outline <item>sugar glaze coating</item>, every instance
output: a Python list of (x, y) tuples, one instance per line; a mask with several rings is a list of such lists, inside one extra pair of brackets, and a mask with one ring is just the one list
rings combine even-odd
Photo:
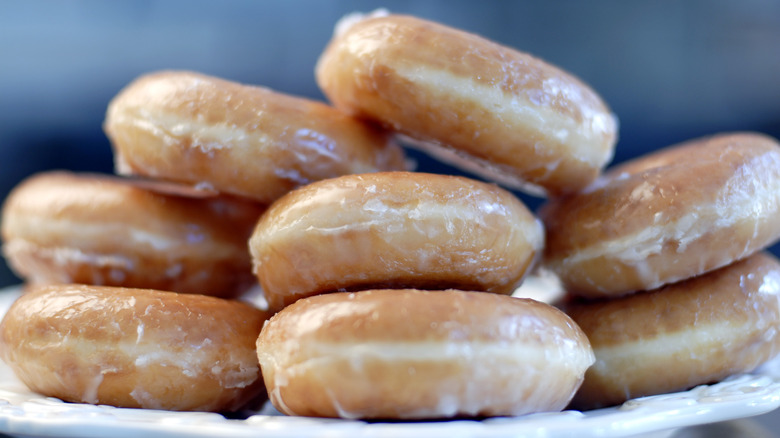
[(117, 172), (124, 174), (140, 175), (198, 186), (253, 199), (262, 203), (269, 203), (293, 188), (318, 180), (346, 174), (388, 170), (401, 170), (405, 168), (403, 152), (387, 134), (322, 103), (279, 93), (266, 88), (245, 85), (192, 72), (164, 71), (141, 76), (123, 89), (109, 104), (104, 128), (113, 145)]
[(717, 382), (731, 375), (751, 371), (780, 352), (780, 262), (770, 254), (762, 252), (729, 266), (698, 277), (651, 291), (618, 298), (569, 305), (565, 310), (586, 333), (594, 350), (597, 362), (587, 371), (584, 383), (574, 399), (573, 408), (590, 409), (617, 404), (636, 397), (682, 391), (697, 385)]
[(382, 172), (370, 174), (345, 176), (315, 183), (290, 193), (271, 206), (261, 218), (249, 243), (255, 270), (271, 309), (278, 310), (302, 297), (319, 293), (376, 288), (467, 289), (509, 294), (517, 287), (543, 247), (543, 230), (540, 223), (514, 195), (496, 186), (461, 177), (409, 172)]
[(552, 200), (538, 211), (548, 234), (543, 263), (557, 274), (570, 292), (587, 297), (615, 296), (639, 290), (652, 289), (722, 267), (767, 247), (780, 238), (780, 145), (774, 138), (752, 133), (730, 133), (694, 140), (660, 150), (615, 167), (581, 193)]
[(35, 283), (76, 283), (156, 289), (230, 297), (237, 296), (256, 283), (245, 244), (263, 210), (259, 204), (222, 196), (211, 196), (199, 199), (164, 194), (148, 190), (155, 184), (147, 181), (139, 188), (131, 181), (109, 176), (53, 171), (34, 175), (18, 185), (7, 198), (2, 211), (3, 252), (10, 265), (22, 278)]
[(585, 370), (594, 360), (587, 338), (569, 318), (551, 306), (531, 300), (478, 292), (399, 290), (373, 290), (360, 292), (319, 295), (300, 300), (275, 315), (265, 326), (257, 341), (258, 355), (271, 402), (283, 413), (295, 415), (352, 418), (389, 418), (412, 419), (450, 418), (456, 416), (496, 416), (560, 410), (566, 405), (580, 383)]
[(576, 190), (592, 181), (612, 157), (617, 134), (617, 120), (597, 94), (575, 77), (536, 58), (477, 36), (436, 23), (408, 16), (378, 14), (342, 24), (318, 61), (316, 75), (319, 86), (334, 105), (360, 117), (375, 120), (418, 141), (413, 143), (456, 165), (478, 172), (485, 178), (508, 183), (536, 194), (558, 194)]
[(264, 393), (255, 349), (255, 341), (268, 314), (243, 303), (205, 296), (148, 290), (76, 285), (30, 286), (7, 312), (0, 326), (0, 356), (31, 390), (67, 401), (135, 408), (210, 411), (234, 411)]

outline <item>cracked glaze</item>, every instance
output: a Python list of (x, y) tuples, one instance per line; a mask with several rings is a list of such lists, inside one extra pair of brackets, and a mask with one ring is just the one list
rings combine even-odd
[(754, 133), (732, 133), (695, 140), (668, 148), (615, 167), (581, 193), (550, 201), (539, 213), (546, 226), (547, 236), (544, 264), (559, 275), (567, 289), (573, 293), (591, 297), (619, 295), (638, 290), (652, 289), (724, 266), (770, 245), (780, 236), (780, 146), (775, 139)]
[(81, 174), (57, 171), (39, 173), (20, 183), (9, 196), (3, 206), (2, 219), (3, 252), (9, 263), (20, 277), (35, 283), (76, 283), (146, 288), (229, 297), (239, 295), (255, 283), (246, 242), (263, 210), (259, 205), (229, 197), (215, 196), (196, 198), (169, 195), (149, 190), (155, 185), (147, 180), (140, 189), (130, 180), (103, 175)]
[(403, 151), (384, 132), (348, 116), (322, 103), (286, 95), (264, 88), (240, 84), (192, 72), (167, 71), (145, 75), (137, 79), (118, 94), (109, 105), (104, 126), (114, 148), (117, 171), (123, 174), (135, 174), (200, 186), (269, 203), (293, 188), (318, 180), (346, 174), (390, 170), (401, 170), (405, 168)]
[(389, 288), (412, 287), (427, 289), (459, 288), (509, 294), (517, 287), (543, 246), (543, 231), (540, 223), (516, 197), (499, 187), (460, 177), (406, 172), (387, 172), (343, 177), (313, 184), (291, 193), (272, 206), (261, 219), (250, 241), (255, 270), (271, 307), (277, 310), (299, 298), (317, 293), (383, 287)]
[(290, 414), (348, 418), (450, 418), (458, 415), (477, 416), (513, 415), (562, 409), (568, 402), (593, 358), (587, 339), (576, 324), (555, 308), (535, 301), (479, 292), (399, 290), (374, 290), (320, 295), (300, 300), (280, 312), (267, 323), (258, 339), (258, 354), (271, 401), (280, 411)]
[(684, 390), (694, 386), (718, 381), (735, 374), (750, 372), (780, 353), (780, 262), (771, 254), (762, 252), (736, 263), (704, 275), (655, 290), (612, 299), (571, 304), (565, 310), (584, 331), (591, 342), (596, 356), (596, 363), (588, 370), (582, 387), (574, 399), (576, 409), (589, 409), (621, 403), (632, 398)]
[(537, 194), (571, 192), (592, 181), (611, 158), (617, 134), (617, 120), (595, 92), (573, 76), (536, 58), (473, 35), (435, 23), (406, 16), (377, 14), (360, 20), (350, 16), (348, 25), (342, 25), (319, 60), (316, 69), (317, 83), (336, 106), (362, 117), (374, 119), (395, 130), (419, 140), (426, 150), (437, 148), (457, 152), (436, 155), (460, 166), (467, 162), (470, 170), (476, 170), (487, 178), (509, 183)]
[(0, 354), (21, 381), (37, 392), (69, 401), (137, 408), (180, 410), (227, 411), (237, 409), (263, 392), (254, 344), (267, 314), (244, 304), (210, 297), (149, 290), (69, 285), (31, 287), (11, 306), (0, 326)]

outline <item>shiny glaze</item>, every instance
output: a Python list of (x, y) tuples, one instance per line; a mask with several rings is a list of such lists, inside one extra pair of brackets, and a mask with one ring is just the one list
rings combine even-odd
[(617, 121), (597, 94), (576, 78), (536, 58), (473, 35), (435, 23), (407, 16), (391, 15), (365, 18), (340, 27), (318, 62), (316, 72), (318, 84), (335, 105), (362, 117), (378, 120), (392, 129), (429, 144), (451, 149), (483, 166), (482, 173), (488, 177), (498, 171), (503, 179), (511, 179), (553, 194), (575, 190), (593, 180), (605, 164), (611, 159), (617, 131)]
[(114, 177), (64, 172), (45, 172), (32, 176), (18, 185), (5, 202), (2, 213), (2, 233), (6, 258), (19, 275), (34, 282), (80, 283), (149, 288), (222, 296), (236, 296), (254, 283), (246, 242), (264, 208), (253, 203), (223, 196), (195, 198), (168, 195), (146, 190), (154, 184), (147, 181), (141, 189), (132, 182)]
[(293, 188), (318, 180), (345, 174), (386, 170), (404, 169), (403, 152), (385, 133), (346, 115), (322, 103), (286, 95), (261, 87), (248, 86), (191, 72), (159, 72), (140, 77), (119, 93), (109, 105), (104, 127), (113, 144), (117, 170), (124, 174), (134, 174), (197, 185), (205, 185), (215, 190), (251, 198), (263, 203), (269, 203)]
[(0, 327), (0, 355), (20, 379), (34, 391), (69, 401), (125, 407), (177, 410), (235, 410), (262, 393), (262, 383), (254, 343), (268, 314), (241, 303), (210, 297), (149, 290), (70, 285), (29, 287), (7, 312)]
[(701, 384), (715, 382), (733, 374), (751, 371), (780, 352), (780, 262), (768, 253), (759, 253), (745, 260), (701, 276), (656, 290), (609, 300), (572, 304), (564, 309), (587, 335), (596, 354), (596, 363), (588, 371), (582, 387), (575, 399), (575, 407), (587, 409), (620, 403), (631, 398), (683, 390)]
[(539, 213), (547, 228), (547, 245), (543, 262), (557, 273), (570, 291), (586, 296), (607, 296), (654, 288), (720, 267), (770, 245), (780, 236), (780, 146), (775, 139), (752, 133), (733, 133), (709, 137), (670, 147), (613, 168), (581, 193), (550, 201)]
[(263, 215), (249, 243), (257, 275), (272, 309), (279, 309), (301, 297), (318, 293), (386, 287), (414, 287), (426, 289), (444, 289), (453, 287), (510, 294), (519, 283), (543, 246), (543, 231), (540, 224), (520, 201), (510, 193), (496, 186), (460, 177), (406, 172), (383, 172), (370, 174), (346, 176), (316, 183), (293, 192), (278, 201)]
[(271, 400), (278, 409), (288, 414), (355, 418), (447, 418), (455, 416), (516, 415), (533, 412), (561, 410), (581, 382), (582, 373), (594, 361), (587, 339), (576, 325), (557, 309), (535, 301), (479, 292), (399, 290), (373, 290), (353, 293), (338, 293), (311, 297), (298, 301), (277, 314), (266, 324), (258, 340), (258, 355)]

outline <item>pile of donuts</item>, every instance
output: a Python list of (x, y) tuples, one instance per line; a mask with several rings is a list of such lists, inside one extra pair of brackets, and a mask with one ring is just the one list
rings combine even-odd
[[(68, 401), (138, 408), (227, 412), (258, 407), (266, 398), (283, 414), (364, 419), (425, 419), (502, 416), (616, 405), (634, 397), (682, 390), (752, 370), (780, 353), (780, 264), (764, 250), (780, 237), (780, 145), (773, 138), (751, 133), (722, 134), (667, 148), (605, 171), (617, 141), (617, 119), (595, 91), (573, 76), (541, 60), (468, 33), (414, 17), (381, 13), (344, 17), (317, 64), (315, 76), (330, 105), (191, 72), (169, 71), (144, 75), (127, 86), (109, 104), (104, 127), (114, 150), (117, 175), (76, 174), (63, 171), (35, 174), (12, 191), (2, 210), (3, 254), (27, 285), (0, 324), (0, 357), (31, 390)], [(516, 293), (525, 279), (540, 272), (552, 272), (566, 291), (560, 301), (545, 303)], [(422, 150), (475, 175), (471, 177), (414, 172), (401, 144)], [(537, 213), (529, 211), (512, 189), (550, 198)], [(265, 305), (250, 298), (261, 288)]]

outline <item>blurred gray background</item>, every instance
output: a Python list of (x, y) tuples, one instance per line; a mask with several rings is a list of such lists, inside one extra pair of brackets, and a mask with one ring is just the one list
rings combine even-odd
[[(150, 1), (15, 1), (0, 1), (0, 200), (23, 178), (41, 170), (59, 168), (88, 171), (112, 172), (111, 149), (101, 129), (106, 105), (118, 90), (140, 74), (161, 69), (187, 69), (323, 100), (313, 78), (313, 66), (331, 34), (334, 23), (346, 13), (385, 7), (394, 12), (408, 13), (474, 32), (499, 42), (533, 54), (574, 73), (598, 91), (620, 119), (620, 137), (614, 164), (647, 151), (699, 136), (734, 130), (754, 130), (780, 138), (780, 2), (767, 0), (629, 1), (356, 1), (295, 0), (281, 1)], [(0, 263), (0, 286), (18, 283), (17, 279)], [(421, 170), (450, 171), (421, 156)], [(540, 201), (523, 197), (534, 208)]]

